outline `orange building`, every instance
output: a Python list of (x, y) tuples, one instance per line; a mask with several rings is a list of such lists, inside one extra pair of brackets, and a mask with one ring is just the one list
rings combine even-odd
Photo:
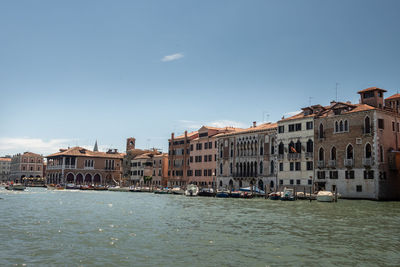
[(23, 178), (43, 178), (43, 156), (35, 153), (29, 152), (25, 152), (22, 154), (17, 154), (12, 157), (11, 162), (10, 176), (9, 180), (16, 182), (22, 182), (26, 179)]
[(47, 168), (46, 173), (47, 183), (63, 184), (64, 183), (87, 184), (98, 184), (109, 185), (121, 183), (122, 173), (122, 161), (125, 154), (118, 153), (116, 149), (105, 152), (93, 151), (80, 147), (75, 147), (67, 149), (60, 149), (60, 152), (47, 156)]

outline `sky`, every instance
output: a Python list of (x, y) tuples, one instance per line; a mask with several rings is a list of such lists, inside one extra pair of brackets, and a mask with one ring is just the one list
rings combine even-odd
[(126, 137), (136, 137), (136, 148), (160, 148), (166, 152), (171, 133), (180, 134), (187, 130), (198, 130), (202, 125), (248, 127), (254, 122), (276, 121), (290, 115), (311, 104), (327, 105), (332, 100), (337, 100), (359, 103), (357, 91), (373, 86), (387, 89), (386, 97), (395, 94), (400, 88), (400, 1), (339, 0), (335, 1), (306, 0), (246, 1), (227, 0), (135, 1), (73, 1), (25, 1), (1, 0), (0, 6), (0, 156), (30, 151), (47, 155), (65, 147), (78, 145), (92, 149), (97, 139), (100, 150), (115, 148), (125, 152)]

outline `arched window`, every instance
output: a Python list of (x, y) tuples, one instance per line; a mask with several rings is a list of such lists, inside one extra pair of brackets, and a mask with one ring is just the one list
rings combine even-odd
[(239, 163), (236, 163), (236, 171), (235, 169), (236, 175), (235, 173), (236, 177), (239, 173)]
[(250, 164), (251, 163), (247, 162), (247, 172), (246, 176), (249, 177), (250, 177)]
[(264, 147), (260, 146), (260, 155), (261, 155), (265, 154), (263, 152), (263, 148)]
[(346, 158), (349, 159), (353, 159), (353, 147), (350, 143), (350, 146), (349, 144), (346, 150)]
[(223, 172), (223, 165), (221, 162), (220, 167), (220, 173), (222, 176)]
[(239, 166), (240, 166), (239, 169), (240, 167), (239, 171), (241, 178), (243, 175), (243, 167), (241, 162)]
[(288, 149), (289, 153), (296, 153), (296, 152), (293, 141), (291, 141), (288, 146)]
[(337, 120), (335, 123), (335, 132), (339, 132), (339, 126)]
[(259, 170), (260, 168), (259, 172), (262, 176), (263, 173), (263, 163), (264, 162), (260, 161)]
[(319, 127), (319, 137), (320, 139), (324, 138), (324, 128), (322, 122)]
[(348, 131), (348, 122), (346, 119), (344, 122), (344, 131)]
[(301, 144), (300, 140), (298, 140), (295, 145), (296, 153), (301, 153)]
[(371, 146), (368, 142), (365, 147), (365, 158), (371, 158), (372, 155)]
[(336, 148), (334, 147), (332, 147), (331, 152), (331, 160), (336, 160)]
[(285, 154), (284, 153), (284, 145), (281, 141), (278, 147), (278, 153), (281, 155)]
[(254, 167), (253, 162), (251, 162), (250, 167), (250, 177), (253, 177), (253, 172), (254, 168), (253, 170)]
[(223, 185), (222, 179), (219, 184), (220, 187), (224, 186)]
[(344, 129), (343, 125), (343, 121), (340, 121), (339, 127), (339, 131), (342, 132), (343, 132), (343, 127)]
[(380, 162), (383, 162), (384, 161), (383, 148), (381, 144), (380, 149)]
[(274, 142), (275, 142), (274, 138), (271, 139), (271, 145), (270, 143), (271, 147), (270, 151), (271, 149), (271, 155), (274, 155), (275, 153), (275, 146)]
[(367, 115), (367, 117), (365, 117), (364, 124), (364, 133), (371, 133), (371, 126), (370, 119)]
[(310, 138), (307, 142), (307, 147), (306, 152), (311, 153), (313, 152), (313, 142)]
[(324, 161), (324, 149), (321, 147), (319, 150), (319, 161)]
[(271, 172), (269, 173), (274, 174), (274, 161), (273, 160), (269, 163), (271, 164), (270, 167)]
[(230, 174), (234, 173), (233, 172), (233, 166), (231, 162), (230, 164)]

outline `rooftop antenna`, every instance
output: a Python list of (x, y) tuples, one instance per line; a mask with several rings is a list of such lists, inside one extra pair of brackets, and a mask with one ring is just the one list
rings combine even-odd
[(339, 83), (337, 81), (336, 83), (336, 90), (335, 91), (336, 95), (336, 99), (335, 97), (337, 103), (338, 101), (338, 87)]

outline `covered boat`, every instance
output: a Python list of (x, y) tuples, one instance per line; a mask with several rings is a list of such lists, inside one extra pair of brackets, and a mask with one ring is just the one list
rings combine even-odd
[(320, 202), (333, 202), (334, 200), (334, 194), (332, 192), (328, 191), (319, 191), (316, 197), (316, 200)]
[(20, 184), (12, 184), (8, 185), (4, 188), (8, 190), (22, 191), (26, 189), (26, 187), (24, 185)]
[(199, 187), (198, 189), (197, 185), (191, 184), (189, 185), (188, 185), (186, 190), (185, 191), (185, 195), (188, 196), (197, 196), (199, 192)]

